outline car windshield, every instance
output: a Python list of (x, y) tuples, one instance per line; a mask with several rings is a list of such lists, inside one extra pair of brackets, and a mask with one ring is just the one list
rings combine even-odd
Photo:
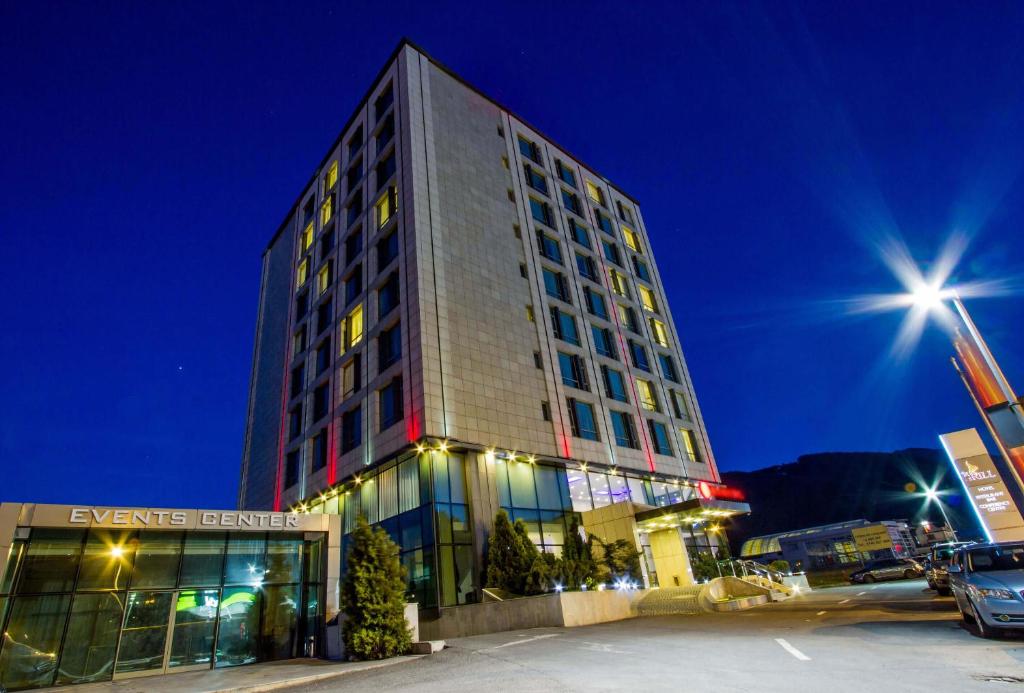
[(970, 570), (977, 572), (1003, 571), (1024, 569), (1024, 544), (1020, 545), (1002, 546), (995, 546), (973, 549), (967, 552)]

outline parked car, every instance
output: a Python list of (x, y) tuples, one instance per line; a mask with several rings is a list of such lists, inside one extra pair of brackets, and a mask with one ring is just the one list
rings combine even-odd
[(925, 562), (925, 576), (930, 589), (936, 590), (938, 594), (945, 596), (950, 594), (948, 573), (947, 569), (950, 561), (956, 549), (974, 542), (948, 542), (950, 543), (937, 544), (932, 547)]
[(1018, 542), (976, 544), (956, 549), (947, 568), (950, 588), (965, 622), (973, 622), (977, 633), (982, 637), (992, 637), (1003, 629), (1024, 627), (1024, 543)]
[(849, 575), (850, 583), (872, 583), (877, 581), (895, 579), (911, 579), (921, 577), (924, 573), (924, 568), (920, 563), (908, 558), (885, 558), (868, 561), (863, 568)]

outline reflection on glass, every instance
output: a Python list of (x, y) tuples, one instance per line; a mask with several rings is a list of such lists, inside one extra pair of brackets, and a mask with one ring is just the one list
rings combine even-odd
[(118, 653), (115, 673), (120, 673), (162, 669), (171, 605), (173, 596), (171, 592), (133, 592), (128, 593), (125, 621)]
[(219, 623), (216, 652), (216, 667), (224, 667), (245, 664), (257, 661), (258, 649), (260, 605), (260, 589), (252, 587), (239, 587), (237, 588), (225, 588), (220, 606)]
[(126, 588), (132, 565), (132, 555), (137, 544), (132, 533), (122, 531), (101, 529), (91, 529), (89, 533), (81, 563), (80, 573), (78, 579), (77, 589), (105, 589), (122, 590)]
[(561, 472), (551, 467), (540, 465), (535, 467), (534, 472), (536, 480), (539, 507), (543, 509), (562, 509), (563, 505), (558, 478)]
[(633, 477), (627, 477), (627, 483), (630, 494), (630, 499), (633, 503), (642, 504), (650, 504), (644, 491), (644, 485), (641, 479)]
[(299, 586), (289, 585), (287, 586), (269, 586), (264, 589), (262, 631), (261, 642), (262, 646), (261, 659), (266, 661), (293, 657), (297, 633)]
[(587, 511), (593, 508), (591, 498), (589, 486), (585, 472), (574, 470), (567, 470), (567, 478), (572, 506), (572, 509), (577, 512)]
[(147, 587), (172, 587), (176, 585), (181, 549), (182, 532), (152, 531), (142, 530), (139, 535), (132, 580), (132, 589)]
[(532, 508), (537, 508), (537, 499), (534, 486), (533, 469), (529, 464), (518, 462), (507, 464), (512, 503), (513, 507)]
[(664, 506), (669, 504), (670, 502), (666, 485), (662, 482), (652, 481), (651, 486), (653, 494), (653, 498), (655, 506)]
[(514, 521), (523, 521), (525, 525), (528, 537), (535, 546), (541, 546), (541, 538), (539, 518), (539, 512), (530, 510), (513, 510)]
[(463, 455), (448, 455), (448, 466), (450, 497), (451, 502), (456, 503), (466, 503), (464, 460)]
[(466, 505), (458, 505), (454, 504), (450, 506), (452, 529), (452, 540), (456, 543), (472, 543), (472, 533), (470, 527), (468, 509)]
[(74, 599), (60, 660), (57, 684), (67, 684), (109, 680), (112, 675), (123, 611), (124, 593), (109, 592), (97, 594), (78, 594)]
[(311, 540), (305, 542), (303, 555), (305, 566), (305, 580), (313, 582), (317, 582), (320, 580), (321, 566), (322, 561), (321, 557), (322, 543), (320, 540)]
[[(0, 581), (0, 593), (7, 593), (13, 591), (13, 580), (16, 573), (25, 549), (25, 542), (21, 541), (15, 541), (11, 547), (9, 552), (7, 566), (3, 577)], [(0, 625), (2, 622), (3, 612), (0, 610)]]
[(450, 500), (448, 473), (448, 461), (446, 457), (436, 452), (429, 453), (432, 463), (434, 474), (434, 500), (437, 502), (449, 502)]
[(216, 620), (218, 609), (220, 592), (216, 589), (184, 590), (177, 593), (174, 627), (168, 667), (177, 667), (209, 665), (212, 660)]
[(24, 559), (24, 563), (18, 589), (23, 593), (70, 591), (73, 587), (76, 569), (80, 556), (84, 532), (80, 531), (33, 529), (29, 546)]
[(252, 586), (258, 586), (262, 584), (265, 573), (265, 556), (266, 542), (263, 536), (254, 537), (250, 534), (238, 533), (231, 533), (229, 537), (225, 567), (225, 584), (244, 584)]
[(180, 586), (215, 586), (221, 583), (225, 545), (225, 533), (219, 532), (193, 532), (186, 535), (179, 582)]
[(47, 686), (53, 682), (57, 653), (70, 599), (68, 595), (47, 595), (14, 598), (0, 653), (0, 686), (9, 689)]
[(302, 538), (276, 538), (269, 539), (267, 554), (267, 570), (264, 582), (271, 583), (284, 583), (297, 582), (301, 580), (302, 561), (301, 563), (302, 543)]
[(544, 545), (564, 545), (565, 529), (562, 512), (547, 512), (541, 511), (541, 517), (542, 537)]
[(594, 506), (596, 508), (603, 507), (611, 504), (610, 488), (609, 487), (607, 474), (597, 472), (588, 472)]
[(614, 503), (624, 502), (630, 499), (630, 495), (625, 478), (619, 475), (609, 475), (608, 480), (611, 500)]
[(318, 630), (320, 626), (319, 611), (319, 585), (306, 585), (306, 593), (304, 631), (299, 656), (312, 657), (316, 655), (316, 639)]

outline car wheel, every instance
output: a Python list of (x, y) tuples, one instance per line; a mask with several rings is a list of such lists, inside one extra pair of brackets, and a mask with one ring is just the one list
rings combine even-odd
[(913, 570), (908, 569), (904, 571), (903, 576), (906, 579), (912, 579), (916, 576)]
[(873, 583), (877, 580), (876, 579), (873, 575), (869, 574), (866, 574), (864, 578), (864, 582), (867, 583)]
[(985, 624), (977, 608), (972, 600), (968, 599), (968, 604), (971, 610), (972, 618), (974, 622), (976, 632), (979, 637), (986, 638), (991, 638), (995, 636), (995, 633), (993, 629)]

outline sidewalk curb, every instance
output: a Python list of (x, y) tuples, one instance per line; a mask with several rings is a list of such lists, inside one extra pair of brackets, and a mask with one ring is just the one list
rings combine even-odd
[(427, 655), (408, 655), (377, 661), (367, 662), (362, 666), (315, 674), (284, 680), (275, 681), (247, 686), (210, 689), (203, 689), (200, 693), (260, 693), (305, 685), (342, 676), (373, 670), (420, 659)]

